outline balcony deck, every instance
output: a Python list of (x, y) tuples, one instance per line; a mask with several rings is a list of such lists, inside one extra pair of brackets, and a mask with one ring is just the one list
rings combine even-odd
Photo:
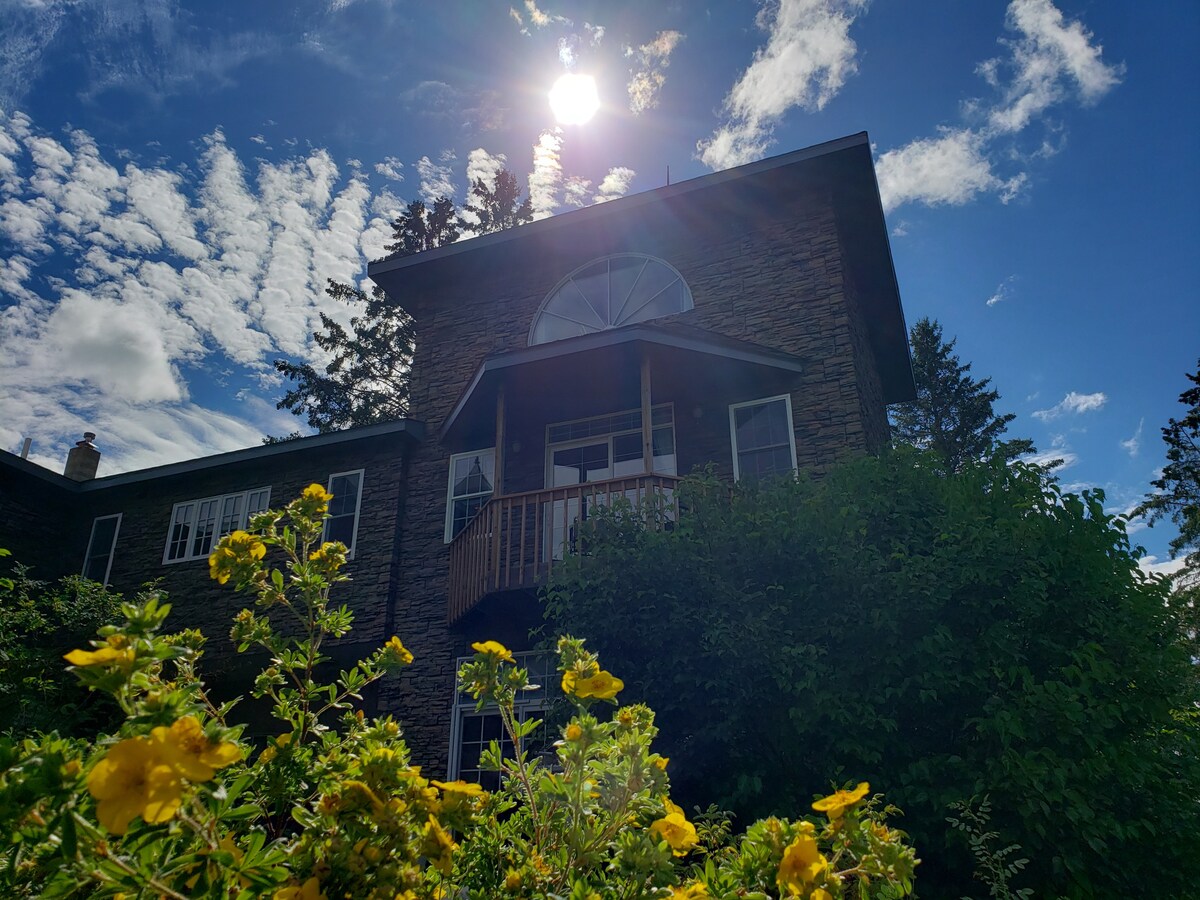
[(577, 550), (577, 521), (587, 518), (588, 510), (624, 497), (636, 506), (658, 496), (675, 516), (675, 487), (680, 479), (673, 476), (644, 474), (492, 498), (450, 544), (449, 623), (456, 623), (490, 593), (532, 588), (544, 582), (556, 564)]

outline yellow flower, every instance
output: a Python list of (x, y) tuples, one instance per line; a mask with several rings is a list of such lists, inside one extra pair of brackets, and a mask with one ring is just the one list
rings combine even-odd
[(445, 792), (453, 793), (465, 796), (471, 798), (485, 798), (489, 795), (480, 785), (476, 783), (459, 780), (452, 782), (443, 782), (436, 780), (431, 780), (431, 784), (441, 789)]
[(572, 722), (566, 727), (565, 734), (566, 741), (577, 741), (583, 736), (582, 728), (576, 723)]
[(318, 878), (314, 876), (308, 879), (300, 886), (288, 886), (281, 888), (274, 893), (273, 900), (327, 900), (326, 896), (320, 889)]
[(388, 640), (384, 646), (385, 650), (393, 660), (403, 665), (409, 665), (413, 660), (413, 654), (405, 647), (397, 636), (393, 636)]
[(319, 563), (329, 568), (336, 569), (346, 562), (346, 550), (345, 545), (339, 542), (325, 542), (317, 549), (309, 554), (310, 561)]
[(671, 893), (668, 900), (701, 900), (710, 896), (705, 885), (699, 882), (693, 882), (692, 884), (682, 887), (671, 887)]
[(669, 811), (664, 817), (654, 821), (650, 827), (651, 833), (657, 835), (668, 843), (675, 857), (682, 857), (696, 845), (698, 841), (697, 833), (692, 823), (688, 822), (681, 811)]
[(653, 765), (664, 772), (669, 762), (669, 757), (656, 756), (652, 760)]
[(329, 501), (333, 496), (321, 485), (314, 483), (305, 488), (300, 497), (291, 504), (291, 508), (301, 515), (313, 518), (322, 518), (326, 515)]
[(213, 743), (206, 737), (198, 720), (190, 715), (176, 720), (170, 727), (160, 726), (152, 730), (150, 739), (156, 752), (175, 772), (193, 782), (204, 782), (213, 778), (216, 769), (223, 768), (241, 759), (241, 750), (236, 744), (229, 742)]
[(241, 568), (248, 567), (255, 560), (264, 559), (266, 552), (266, 547), (259, 537), (241, 530), (237, 530), (223, 538), (208, 559), (211, 578), (224, 585)]
[(430, 815), (424, 830), (421, 851), (440, 872), (447, 875), (452, 871), (453, 865), (452, 853), (459, 847), (438, 822), (435, 817)]
[(785, 888), (792, 895), (800, 894), (819, 877), (828, 865), (826, 858), (819, 852), (817, 841), (812, 835), (805, 833), (799, 836), (785, 849), (777, 876), (777, 882), (782, 892)]
[(504, 885), (506, 890), (515, 891), (521, 886), (522, 880), (521, 872), (510, 869), (506, 874)]
[(140, 816), (149, 824), (159, 824), (173, 818), (181, 803), (182, 785), (176, 771), (160, 758), (150, 740), (142, 736), (119, 741), (95, 766), (87, 777), (88, 790), (97, 801), (96, 814), (101, 825), (112, 834), (124, 835), (133, 817)]
[(815, 888), (810, 896), (810, 900), (832, 900), (832, 895), (822, 888)]
[(571, 669), (563, 674), (562, 687), (564, 693), (583, 699), (589, 697), (602, 700), (612, 699), (625, 687), (622, 680), (613, 676), (610, 672), (602, 670), (590, 676), (580, 676)]
[(471, 645), (472, 649), (477, 652), (494, 657), (498, 660), (503, 662), (516, 663), (511, 651), (502, 644), (496, 641), (489, 640), (482, 642), (476, 642)]
[(289, 746), (294, 734), (289, 732), (281, 735), (275, 738), (273, 743), (263, 750), (259, 758), (261, 762), (268, 762), (276, 758), (279, 750)]
[(133, 648), (117, 648), (106, 644), (93, 651), (74, 649), (63, 657), (72, 665), (80, 667), (115, 664), (123, 668), (129, 668), (136, 657)]
[(869, 783), (861, 781), (853, 791), (839, 790), (833, 794), (814, 802), (811, 807), (816, 811), (827, 813), (829, 819), (833, 820), (841, 817), (847, 809), (859, 802), (869, 791)]

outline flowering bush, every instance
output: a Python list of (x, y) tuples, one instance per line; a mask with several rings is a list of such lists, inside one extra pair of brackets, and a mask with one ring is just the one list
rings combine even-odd
[(113, 698), (126, 717), (116, 733), (90, 742), (49, 735), (0, 743), (0, 896), (418, 900), (422, 898), (691, 898), (714, 897), (897, 897), (910, 893), (915, 854), (884, 820), (891, 811), (863, 783), (813, 803), (823, 818), (759, 821), (737, 840), (704, 842), (727, 831), (694, 823), (669, 798), (668, 760), (653, 751), (653, 713), (643, 705), (619, 706), (622, 685), (578, 639), (563, 638), (557, 647), (562, 694), (573, 710), (548, 760), (531, 754), (525, 745), (542, 722), (517, 720), (513, 707), (518, 693), (537, 689), (506, 647), (482, 641), (459, 674), (463, 689), (500, 712), (511, 753), (495, 743), (484, 753), (483, 766), (501, 772), (501, 787), (491, 794), (472, 782), (429, 780), (412, 764), (398, 725), (390, 717), (368, 720), (354, 707), (366, 686), (413, 661), (397, 636), (328, 685), (316, 680), (325, 642), (347, 634), (353, 614), (329, 601), (347, 553), (341, 544), (320, 542), (329, 495), (315, 484), (283, 510), (254, 515), (247, 531), (225, 536), (210, 558), (211, 576), (255, 596), (255, 608), (237, 613), (231, 635), (241, 651), (260, 647), (271, 657), (251, 693), (272, 703), (278, 732), (256, 751), (230, 717), (234, 704), (215, 705), (195, 673), (204, 639), (196, 632), (163, 633), (169, 606), (157, 598), (123, 606), (124, 623), (102, 628), (91, 647), (66, 654), (82, 683)]

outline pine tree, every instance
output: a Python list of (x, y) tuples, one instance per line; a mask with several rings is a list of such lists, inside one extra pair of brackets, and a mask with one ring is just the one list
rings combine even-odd
[(362, 313), (351, 318), (349, 331), (326, 314), (321, 314), (323, 330), (314, 333), (315, 343), (334, 357), (321, 373), (311, 365), (276, 360), (275, 369), (296, 383), (279, 402), (277, 408), (291, 410), (295, 415), (306, 415), (308, 425), (321, 433), (401, 418), (407, 413), (409, 368), (411, 364), (415, 337), (412, 319), (376, 286), (370, 295), (351, 286), (329, 280), (326, 292), (334, 299), (360, 309)]
[(391, 258), (407, 256), (432, 249), (458, 240), (461, 233), (461, 222), (452, 200), (446, 197), (440, 197), (429, 208), (420, 200), (413, 200), (393, 223), (393, 242), (385, 248)]
[(910, 330), (913, 370), (918, 399), (894, 406), (891, 411), (893, 441), (934, 450), (944, 462), (947, 472), (957, 472), (970, 462), (984, 457), (998, 450), (1010, 459), (1034, 450), (1032, 442), (1024, 439), (999, 441), (1015, 414), (995, 415), (993, 405), (1001, 395), (988, 387), (992, 379), (977, 380), (970, 377), (971, 364), (963, 364), (953, 350), (957, 340), (944, 341), (941, 323), (923, 317)]
[(520, 189), (516, 176), (503, 168), (496, 176), (495, 183), (491, 188), (483, 179), (476, 179), (471, 188), (471, 196), (463, 211), (474, 216), (474, 221), (463, 220), (459, 223), (464, 230), (479, 235), (492, 233), (532, 221), (532, 211), (531, 200), (527, 197), (522, 201), (520, 197)]
[(1192, 557), (1189, 568), (1200, 577), (1200, 505), (1200, 360), (1195, 374), (1186, 374), (1187, 379), (1196, 385), (1179, 394), (1179, 401), (1188, 409), (1181, 419), (1171, 418), (1162, 430), (1163, 440), (1167, 447), (1167, 463), (1160, 478), (1151, 482), (1155, 491), (1148, 495), (1136, 512), (1147, 516), (1149, 523), (1168, 516), (1179, 528), (1179, 535), (1170, 544), (1173, 553), (1188, 552)]

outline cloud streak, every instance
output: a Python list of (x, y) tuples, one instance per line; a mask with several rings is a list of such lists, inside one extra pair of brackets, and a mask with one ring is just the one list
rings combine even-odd
[[(937, 136), (921, 138), (882, 154), (877, 161), (878, 181), (886, 212), (910, 202), (931, 206), (964, 204), (983, 194), (994, 194), (1005, 204), (1021, 194), (1029, 179), (1025, 171), (1001, 174), (997, 170), (1013, 159), (1022, 164), (1026, 156), (1011, 146), (1011, 141), (1043, 118), (1054, 107), (1075, 100), (1086, 106), (1096, 103), (1120, 83), (1124, 67), (1103, 62), (1102, 48), (1080, 21), (1067, 21), (1050, 0), (1012, 0), (1007, 9), (1005, 24), (1011, 35), (999, 40), (1009, 55), (985, 60), (976, 69), (995, 94), (990, 101), (974, 100), (966, 105), (966, 122), (940, 128)], [(1029, 158), (1053, 152), (1043, 138)]]
[(1065, 416), (1081, 414), (1102, 409), (1108, 400), (1107, 395), (1102, 392), (1083, 394), (1072, 391), (1067, 394), (1062, 401), (1050, 408), (1034, 411), (1031, 416), (1043, 422), (1049, 422)]
[(630, 71), (630, 79), (627, 85), (630, 111), (636, 116), (658, 105), (658, 96), (666, 80), (666, 70), (669, 65), (671, 55), (685, 36), (681, 33), (671, 29), (659, 33), (652, 41), (637, 48), (626, 48), (626, 55), (634, 59), (634, 66)]
[(855, 42), (849, 36), (850, 27), (867, 6), (866, 0), (784, 0), (763, 6), (756, 23), (767, 32), (767, 43), (757, 50), (749, 67), (743, 72), (724, 101), (725, 122), (708, 138), (697, 143), (698, 158), (713, 170), (737, 166), (763, 157), (773, 143), (772, 128), (789, 110), (798, 107), (811, 111), (823, 109), (857, 70)]

